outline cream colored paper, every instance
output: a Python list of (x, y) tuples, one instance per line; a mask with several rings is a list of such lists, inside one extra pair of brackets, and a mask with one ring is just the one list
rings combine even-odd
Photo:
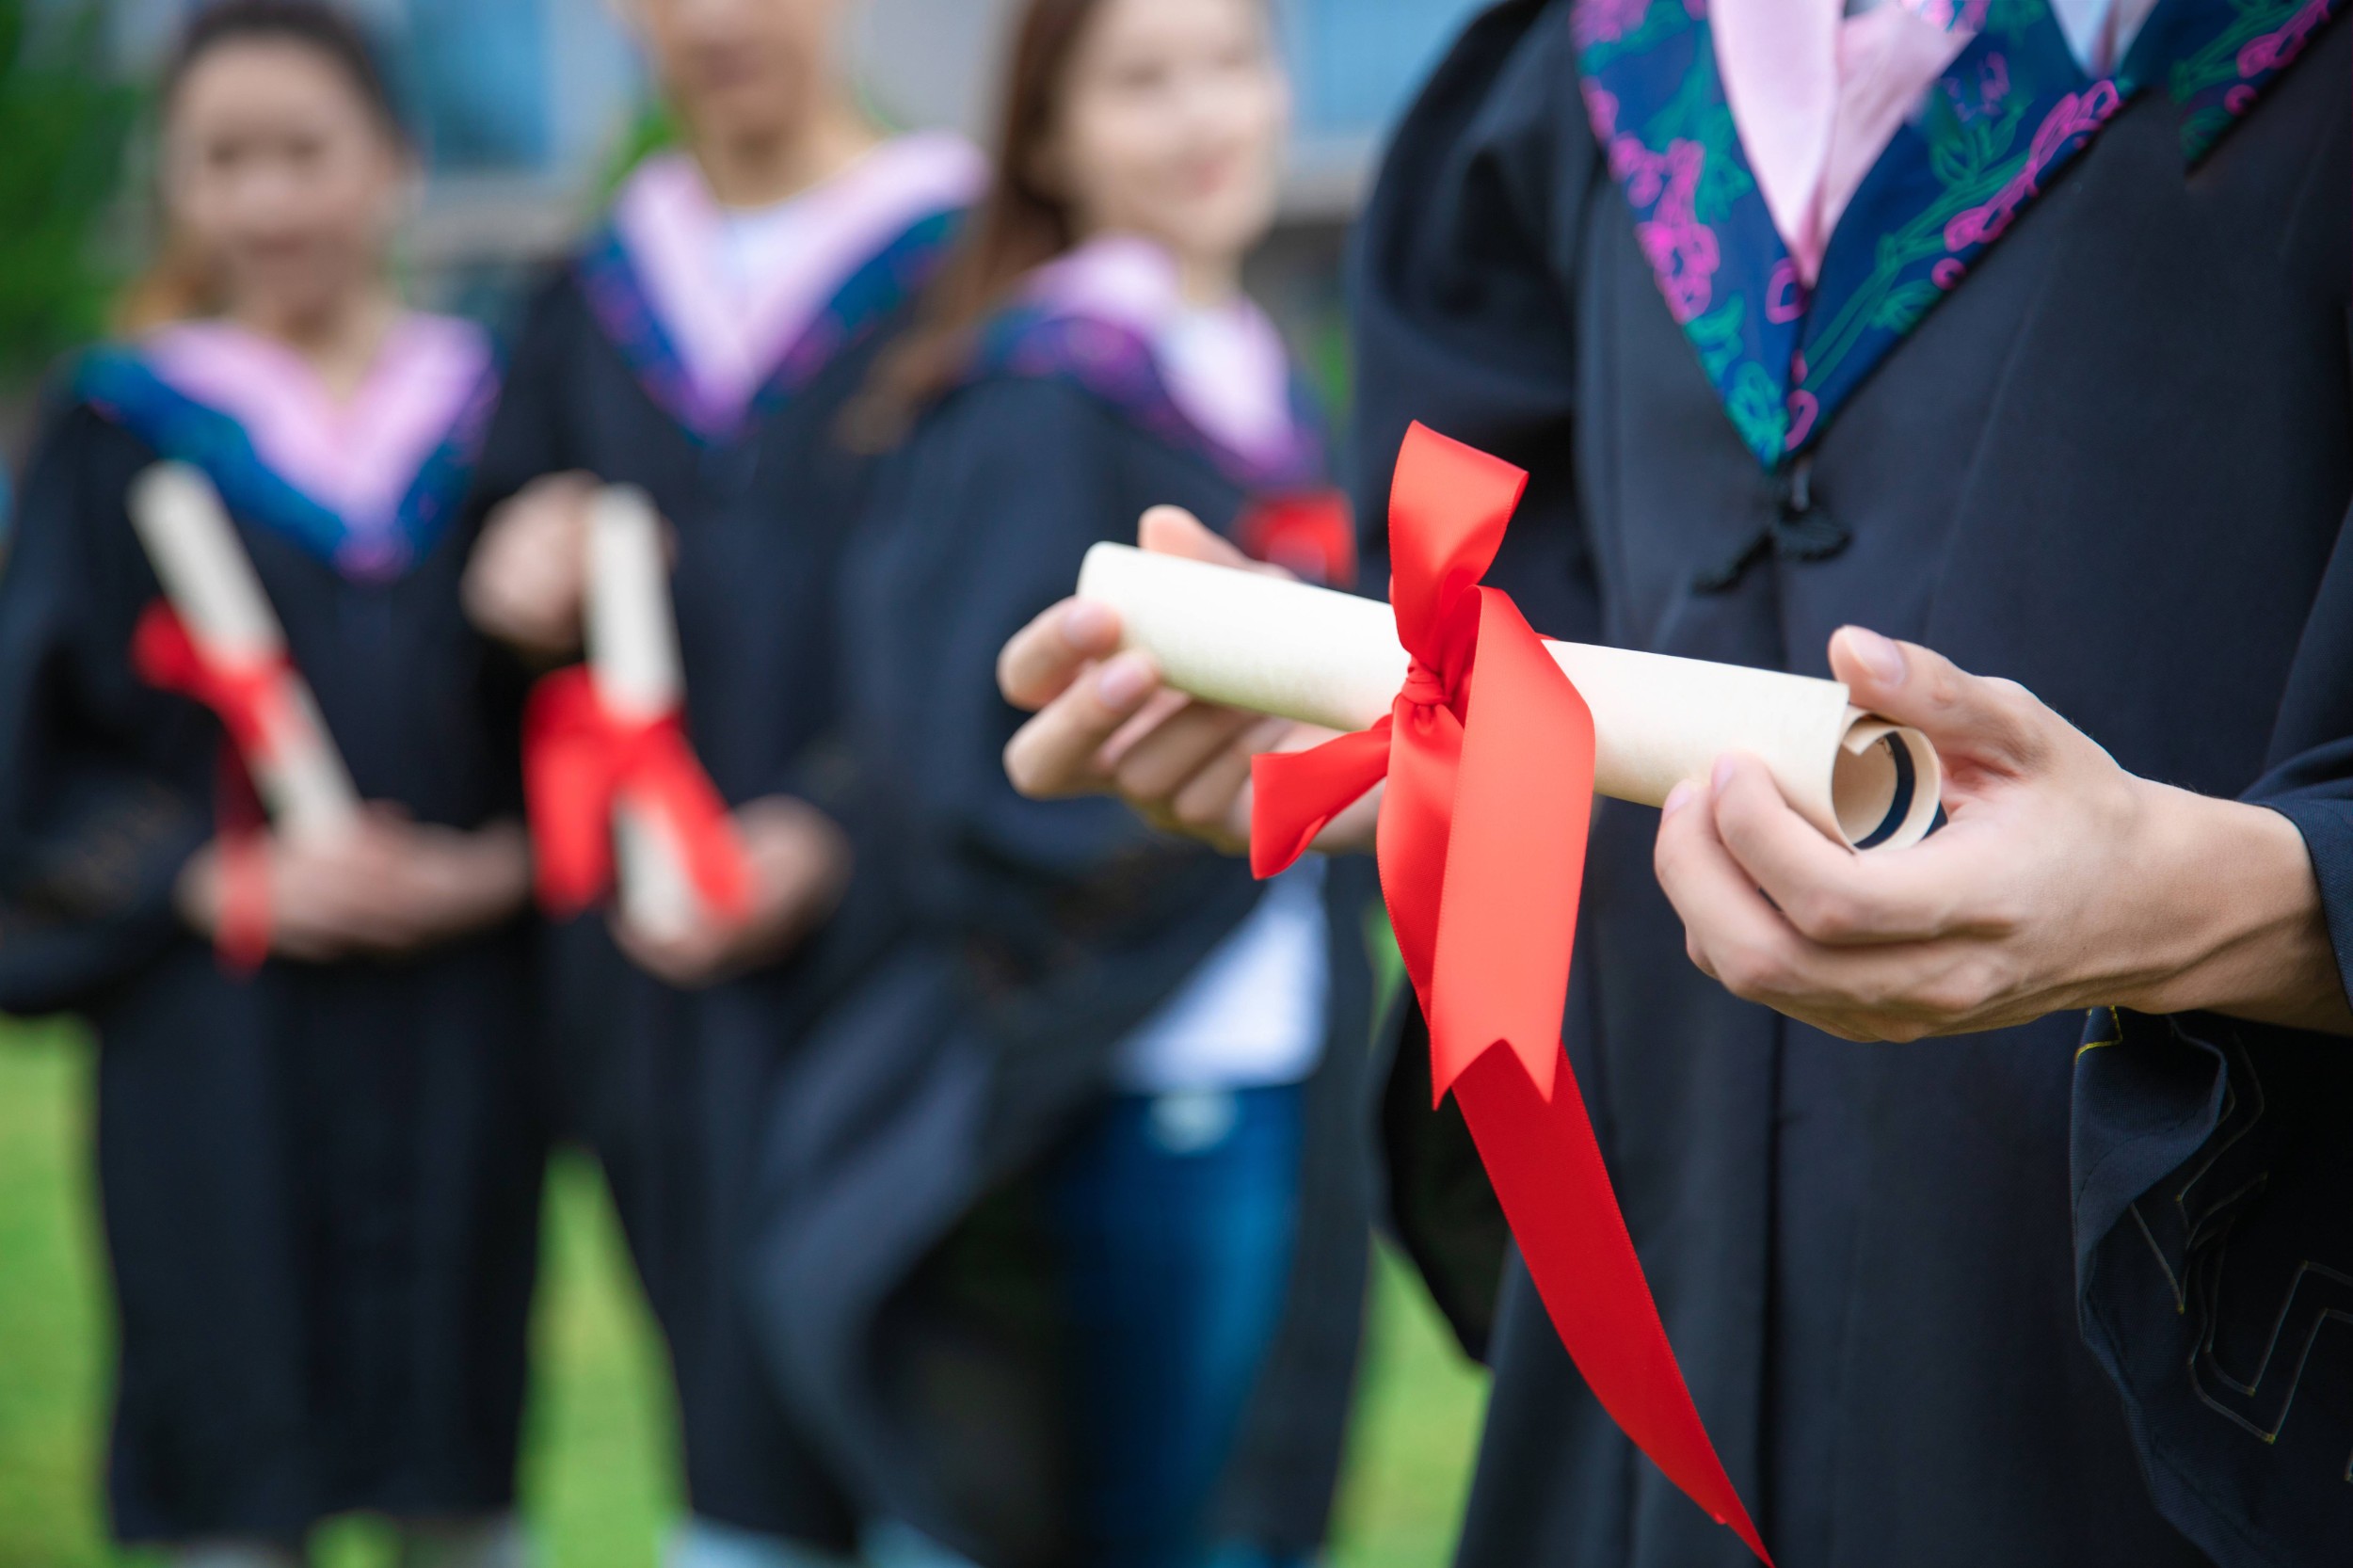
[[(1595, 728), (1597, 793), (1657, 807), (1678, 781), (1704, 778), (1726, 751), (1747, 751), (1761, 757), (1796, 811), (1849, 847), (1899, 847), (1919, 841), (1933, 821), (1942, 789), (1939, 761), (1925, 736), (1854, 709), (1843, 683), (1776, 672), (1580, 644), (1546, 643), (1589, 706)], [(1343, 730), (1364, 729), (1388, 712), (1410, 665), (1387, 605), (1284, 579), (1099, 543), (1086, 556), (1077, 593), (1120, 613), (1127, 646), (1150, 653), (1170, 685), (1206, 700)]]
[[(200, 650), (225, 663), (274, 662), (285, 656), (284, 632), (215, 488), (200, 470), (168, 461), (152, 466), (136, 478), (129, 494), (129, 516), (171, 605)], [(351, 830), (360, 810), (358, 791), (328, 732), (309, 683), (290, 668), (267, 755), (246, 759), (272, 820), (292, 838), (330, 839)]]
[[(648, 495), (634, 487), (610, 486), (591, 500), (585, 625), (592, 677), (600, 702), (616, 716), (643, 723), (676, 711), (683, 699), (682, 667), (660, 520)], [(687, 870), (685, 858), (664, 818), (625, 789), (616, 803), (614, 827), (618, 898), (624, 916), (635, 928), (656, 938), (675, 938), (693, 931), (707, 915)]]

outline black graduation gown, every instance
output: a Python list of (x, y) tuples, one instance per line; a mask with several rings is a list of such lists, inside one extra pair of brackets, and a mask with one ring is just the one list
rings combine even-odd
[[(127, 662), (134, 621), (160, 590), (125, 514), (126, 488), (156, 451), (86, 401), (54, 407), (29, 472), (0, 597), (0, 1009), (82, 1012), (96, 1031), (98, 1182), (120, 1314), (120, 1366), (109, 1471), (114, 1528), (125, 1540), (297, 1536), (321, 1515), (360, 1507), (409, 1516), (464, 1515), (511, 1507), (544, 1146), (522, 924), (392, 963), (267, 964), (250, 979), (232, 978), (175, 916), (171, 891), (184, 860), (213, 835), (220, 726), (196, 703), (143, 685)], [(464, 623), (456, 589), (470, 540), (451, 528), (403, 576), (378, 584), (347, 579), (281, 532), (238, 513), (239, 532), (363, 797), (398, 803), (421, 821), (466, 828), (521, 814), (515, 736), (520, 677)]]
[[(1823, 675), (1830, 632), (1854, 620), (2026, 684), (2138, 774), (2222, 796), (2297, 797), (2342, 952), (2350, 952), (2346, 834), (2353, 405), (2347, 401), (2348, 30), (2326, 28), (2231, 135), (2185, 175), (2179, 112), (2162, 91), (2128, 100), (1812, 436), (1809, 494), (1754, 458), (1667, 304), (1593, 128), (1567, 6), (1513, 3), (1474, 23), (1402, 128), (1356, 256), (1363, 517), (1377, 520), (1404, 422), (1416, 417), (1533, 470), (1531, 489), (1493, 575), (1545, 633)], [(2272, 1425), (2293, 1378), (2274, 1368), (2257, 1398), (2214, 1393), (2221, 1367), (2251, 1382), (2274, 1324), (2306, 1336), (2353, 1265), (2341, 1116), (2353, 1059), (2343, 1044), (2183, 1019), (2174, 1045), (2077, 1053), (2082, 1016), (1906, 1048), (1849, 1046), (1731, 998), (1694, 970), (1650, 865), (1656, 813), (1605, 801), (1594, 818), (1566, 1041), (1666, 1325), (1718, 1451), (1785, 1568), (1838, 1564), (2167, 1564), (2204, 1560), (2171, 1520), (2224, 1562), (2342, 1561), (2352, 1514), (2353, 1341), (2322, 1332), (2276, 1447), (2233, 1420)], [(1583, 1389), (1516, 1260), (1495, 1295), (1496, 1224), (1454, 1117), (1427, 1114), (1425, 1046), (1406, 1041), (1387, 1116), (1395, 1213), (1447, 1306), (1495, 1368), (1494, 1396), (1460, 1559), (1466, 1565), (1738, 1564), (1747, 1555), (1632, 1448)], [(2225, 1148), (2250, 1161), (2166, 1224), (2156, 1201)], [(2250, 1065), (2265, 1075), (2267, 1131), (2234, 1144), (2254, 1095)], [(2071, 1093), (2078, 1083), (2079, 1222), (2070, 1238)]]
[[(900, 324), (925, 266), (888, 284), (902, 303), (864, 326), (786, 395), (765, 394), (732, 435), (694, 434), (648, 390), (647, 375), (594, 311), (578, 264), (551, 275), (534, 295), (480, 471), (475, 505), (483, 512), (537, 475), (577, 470), (646, 488), (675, 531), (674, 599), (681, 644), (689, 736), (701, 761), (730, 806), (777, 794), (801, 795), (843, 821), (856, 814), (856, 792), (825, 741), (836, 713), (831, 587), (838, 552), (862, 504), (870, 464), (841, 440), (842, 414)], [(695, 1512), (741, 1528), (846, 1549), (858, 1523), (758, 1368), (739, 1280), (756, 1144), (772, 1078), (794, 1044), (831, 953), (856, 945), (842, 922), (783, 963), (695, 992), (677, 991), (637, 969), (614, 946), (604, 917), (596, 913), (554, 929), (547, 984), (569, 1121), (601, 1160), (650, 1303), (668, 1340), (680, 1400), (689, 1496)]]
[[(1109, 1091), (1112, 1050), (1254, 908), (1259, 892), (1241, 864), (1152, 834), (1112, 801), (1026, 803), (1010, 789), (1000, 754), (1020, 717), (994, 690), (995, 650), (1027, 619), (1069, 591), (1087, 546), (1128, 532), (1149, 504), (1177, 503), (1221, 529), (1237, 520), (1245, 491), (1195, 450), (1148, 430), (1115, 404), (1062, 377), (989, 375), (949, 394), (889, 461), (846, 579), (845, 641), (854, 743), (904, 930), (887, 955), (812, 1035), (773, 1125), (756, 1285), (771, 1362), (869, 1498), (991, 1568), (1076, 1563), (1049, 1271), (1029, 1174)], [(1223, 1536), (1307, 1552), (1322, 1540), (1352, 1379), (1365, 1267), (1368, 1207), (1356, 1119), (1370, 1017), (1363, 913), (1368, 886), (1361, 868), (1334, 883), (1330, 1045), (1309, 1089), (1308, 1152), (1291, 1295), (1228, 1471), (1217, 1515)]]

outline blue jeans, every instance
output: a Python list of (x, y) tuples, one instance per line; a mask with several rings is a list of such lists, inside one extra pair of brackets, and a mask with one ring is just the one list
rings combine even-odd
[(1295, 1239), (1302, 1151), (1303, 1090), (1292, 1086), (1200, 1094), (1114, 1096), (1048, 1170), (1048, 1207), (1059, 1261), (1061, 1302), (1070, 1331), (1080, 1489), (1079, 1519), (1091, 1560), (1109, 1568), (1209, 1568), (1213, 1563), (1270, 1561), (1242, 1544), (1214, 1541), (1209, 1513), (1231, 1448), (1286, 1299)]

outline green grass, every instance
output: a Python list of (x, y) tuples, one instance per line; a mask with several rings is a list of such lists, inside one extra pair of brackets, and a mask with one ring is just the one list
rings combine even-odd
[[(67, 1027), (0, 1024), (0, 1568), (104, 1568), (147, 1560), (108, 1549), (99, 1495), (110, 1327), (88, 1155), (89, 1052), (78, 1033)], [(663, 1360), (594, 1167), (567, 1156), (551, 1181), (542, 1289), (535, 1325), (535, 1374), (521, 1477), (525, 1506), (548, 1568), (649, 1568), (679, 1505), (675, 1441)], [(1385, 1256), (1378, 1273), (1365, 1381), (1341, 1499), (1334, 1568), (1435, 1568), (1448, 1560), (1483, 1398), (1483, 1379), (1462, 1360), (1408, 1273)], [(390, 1568), (389, 1542), (371, 1520), (329, 1526), (317, 1544), (323, 1568)]]

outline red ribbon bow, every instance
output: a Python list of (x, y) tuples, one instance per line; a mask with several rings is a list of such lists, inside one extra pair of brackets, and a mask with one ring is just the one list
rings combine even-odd
[(695, 756), (675, 712), (648, 721), (618, 717), (602, 704), (586, 666), (575, 666), (543, 678), (532, 694), (524, 717), (523, 758), (528, 809), (536, 855), (537, 891), (544, 906), (560, 915), (579, 914), (603, 898), (614, 878), (610, 816), (616, 797), (625, 792), (663, 816), (685, 857), (687, 874), (712, 912), (728, 920), (740, 920), (750, 912), (750, 874), (725, 802)]
[(1705, 1431), (1664, 1332), (1561, 1040), (1593, 793), (1594, 740), (1588, 708), (1507, 594), (1481, 585), (1528, 480), (1523, 471), (1415, 424), (1402, 446), (1391, 495), (1392, 600), (1400, 636), (1413, 662), (1391, 713), (1372, 728), (1299, 754), (1260, 756), (1254, 764), (1253, 870), (1263, 878), (1290, 866), (1331, 820), (1386, 777), (1376, 840), (1382, 886), (1405, 966), (1429, 1024), (1435, 1096), (1454, 1093), (1541, 1298), (1578, 1371), (1620, 1428), (1693, 1500), (1770, 1561)]
[(168, 602), (159, 600), (149, 604), (136, 622), (130, 656), (134, 670), (147, 684), (193, 698), (216, 713), (233, 744), (248, 761), (271, 754), (274, 733), (291, 713), (284, 683), (293, 667), (284, 655), (232, 662), (199, 647)]

